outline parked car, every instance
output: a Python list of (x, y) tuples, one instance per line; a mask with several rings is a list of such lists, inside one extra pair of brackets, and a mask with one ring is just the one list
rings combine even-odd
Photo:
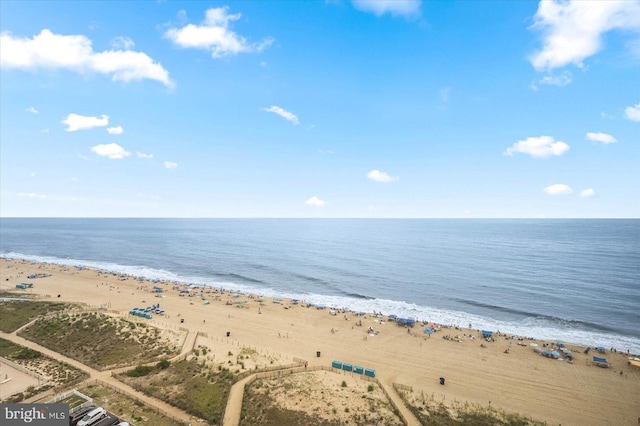
[(119, 423), (120, 423), (120, 419), (116, 416), (108, 412), (107, 411), (107, 415), (96, 423), (91, 426), (113, 426)]
[(89, 405), (91, 406), (84, 407), (74, 412), (69, 415), (69, 425), (72, 426), (76, 426), (77, 423), (89, 412), (96, 408), (97, 407), (93, 405)]
[(86, 414), (77, 424), (77, 426), (88, 426), (92, 425), (96, 423), (101, 419), (106, 416), (106, 410), (101, 407), (97, 407), (91, 411)]
[(128, 422), (124, 421), (119, 423), (115, 426), (130, 426), (130, 424)]

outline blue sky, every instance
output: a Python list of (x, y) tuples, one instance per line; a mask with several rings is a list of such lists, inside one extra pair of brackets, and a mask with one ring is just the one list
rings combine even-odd
[(0, 215), (4, 217), (350, 217), (541, 218), (640, 217), (640, 2), (470, 1), (277, 1), (17, 2), (0, 1)]

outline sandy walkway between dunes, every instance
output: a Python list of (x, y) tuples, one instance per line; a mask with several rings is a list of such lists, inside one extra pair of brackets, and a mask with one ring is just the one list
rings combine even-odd
[[(427, 337), (419, 326), (408, 330), (383, 319), (338, 312), (335, 316), (324, 310), (267, 299), (262, 302), (244, 295), (233, 297), (229, 294), (204, 294), (208, 305), (199, 296), (180, 296), (172, 284), (149, 283), (130, 277), (125, 279), (97, 271), (51, 264), (39, 264), (16, 260), (0, 259), (0, 288), (13, 291), (18, 282), (32, 282), (35, 288), (26, 291), (48, 297), (52, 301), (81, 302), (127, 313), (132, 307), (144, 307), (158, 303), (167, 315), (154, 317), (152, 323), (169, 328), (188, 327), (190, 331), (207, 333), (208, 338), (197, 341), (223, 353), (227, 346), (248, 346), (264, 352), (276, 354), (283, 360), (304, 359), (311, 365), (329, 365), (335, 360), (375, 369), (378, 378), (387, 386), (397, 383), (413, 387), (414, 391), (433, 396), (437, 400), (477, 403), (531, 416), (551, 424), (574, 425), (636, 425), (640, 416), (640, 370), (626, 365), (626, 353), (605, 353), (613, 368), (604, 369), (593, 366), (580, 346), (568, 344), (576, 356), (573, 363), (545, 358), (533, 352), (530, 340), (518, 341), (498, 337), (494, 343), (483, 342), (477, 330), (448, 328)], [(160, 298), (150, 291), (155, 284), (165, 289)], [(39, 273), (51, 276), (29, 280), (26, 276)], [(460, 337), (461, 342), (442, 339), (447, 335)], [(379, 334), (369, 335), (366, 331), (370, 325)], [(445, 386), (439, 384), (439, 377), (445, 377)], [(355, 325), (359, 319), (363, 326)]]

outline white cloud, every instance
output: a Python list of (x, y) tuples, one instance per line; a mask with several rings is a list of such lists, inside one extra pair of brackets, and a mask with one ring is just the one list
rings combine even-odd
[(603, 143), (605, 144), (616, 143), (617, 141), (614, 137), (608, 134), (602, 133), (600, 132), (596, 133), (592, 132), (588, 132), (586, 135), (589, 140)]
[(316, 196), (314, 196), (305, 201), (306, 206), (307, 205), (317, 207), (323, 207), (326, 203), (325, 201), (321, 200)]
[(17, 194), (21, 197), (33, 198), (46, 199), (47, 197), (47, 196), (43, 194), (31, 193), (19, 193), (21, 194)]
[(538, 137), (530, 137), (523, 141), (519, 141), (509, 148), (503, 153), (504, 155), (511, 156), (515, 153), (520, 153), (527, 154), (533, 157), (545, 158), (545, 157), (562, 155), (570, 149), (570, 146), (564, 142), (560, 141), (555, 141), (553, 137), (549, 136), (542, 136)]
[(635, 121), (640, 121), (640, 103), (636, 104), (637, 105), (627, 107), (625, 110), (625, 117), (630, 120)]
[(153, 154), (147, 154), (139, 152), (136, 153), (136, 154), (138, 158), (148, 159), (152, 159), (153, 158)]
[(579, 196), (584, 198), (588, 198), (593, 197), (596, 195), (595, 191), (591, 188), (587, 189), (586, 189), (580, 192)]
[(189, 24), (179, 29), (172, 28), (165, 32), (164, 36), (180, 47), (187, 48), (196, 48), (211, 51), (212, 57), (217, 58), (234, 55), (241, 53), (259, 52), (273, 43), (273, 39), (268, 38), (259, 43), (249, 44), (247, 40), (230, 29), (230, 22), (240, 19), (241, 14), (228, 14), (228, 6), (208, 9), (205, 13), (205, 19), (202, 25)]
[(554, 184), (543, 189), (547, 194), (552, 195), (567, 195), (572, 193), (573, 191), (568, 185), (564, 184)]
[(129, 50), (135, 46), (134, 42), (131, 38), (123, 36), (118, 36), (111, 40), (110, 45), (115, 49)]
[(531, 28), (542, 31), (543, 37), (543, 48), (528, 59), (537, 70), (549, 70), (572, 64), (583, 67), (583, 60), (599, 52), (602, 48), (602, 35), (609, 31), (619, 29), (638, 29), (640, 20), (640, 2), (634, 1), (620, 1), (612, 0), (598, 1), (555, 0), (551, 1), (540, 1), (535, 17), (535, 21)]
[(120, 126), (115, 126), (117, 127), (113, 127), (107, 128), (107, 132), (111, 135), (119, 135), (123, 133), (123, 128)]
[(26, 111), (31, 113), (34, 114), (38, 114), (39, 112), (35, 107), (31, 106), (27, 108)]
[(174, 169), (178, 167), (178, 164), (174, 162), (165, 161), (164, 164), (164, 166), (168, 169)]
[(420, 14), (421, 0), (351, 0), (355, 8), (361, 11), (370, 12), (378, 16), (388, 13), (393, 15), (408, 16), (414, 16)]
[(537, 88), (537, 84), (542, 85), (548, 85), (552, 86), (563, 87), (571, 83), (573, 76), (571, 72), (567, 71), (559, 75), (548, 75), (543, 77), (539, 80), (533, 86), (535, 91)]
[(118, 144), (112, 143), (110, 144), (102, 144), (95, 146), (91, 148), (97, 155), (104, 156), (110, 159), (122, 159), (131, 155), (131, 154)]
[(296, 125), (300, 124), (299, 123), (298, 117), (294, 114), (288, 111), (287, 111), (280, 107), (276, 106), (272, 106), (268, 108), (263, 108), (263, 111), (271, 112), (276, 114), (282, 117)]
[(387, 183), (398, 179), (397, 177), (393, 177), (384, 172), (379, 171), (374, 169), (367, 173), (367, 178), (379, 182)]
[(79, 130), (89, 129), (95, 127), (103, 127), (108, 125), (109, 116), (103, 114), (100, 117), (84, 116), (72, 113), (70, 113), (65, 120), (61, 121), (61, 123), (67, 125), (66, 131), (73, 132)]
[(93, 52), (92, 41), (83, 35), (58, 35), (44, 28), (39, 34), (29, 38), (14, 37), (8, 32), (0, 33), (0, 50), (3, 54), (0, 58), (0, 67), (28, 70), (42, 68), (56, 69), (60, 68), (82, 73), (89, 71), (110, 75), (112, 80), (126, 82), (147, 79), (155, 80), (161, 82), (167, 86), (172, 86), (168, 71), (143, 52), (137, 52), (129, 50), (109, 50), (101, 52)]

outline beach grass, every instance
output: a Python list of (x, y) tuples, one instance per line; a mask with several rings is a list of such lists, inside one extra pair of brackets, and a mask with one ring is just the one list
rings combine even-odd
[(19, 402), (39, 393), (55, 387), (63, 387), (78, 383), (88, 378), (88, 374), (85, 372), (65, 363), (53, 359), (37, 351), (27, 348), (4, 339), (0, 338), (0, 356), (9, 360), (43, 376), (47, 380), (39, 386), (30, 387), (26, 390), (11, 396), (6, 402)]
[[(130, 385), (137, 390), (166, 402), (212, 424), (219, 424), (222, 420), (228, 397), (235, 375), (225, 368), (218, 369), (199, 361), (196, 357), (171, 363), (163, 369), (160, 363), (150, 369), (138, 367), (118, 376), (120, 380)], [(137, 376), (138, 373), (129, 373), (136, 370), (145, 374)]]
[(62, 404), (69, 404), (69, 408), (72, 409), (86, 402), (87, 400), (75, 394), (72, 394), (67, 397), (61, 400), (57, 401), (57, 403)]
[(162, 331), (154, 327), (141, 327), (132, 322), (125, 319), (112, 317), (105, 314), (92, 312), (82, 313), (61, 313), (53, 317), (38, 319), (33, 325), (22, 331), (20, 335), (41, 345), (77, 360), (96, 369), (103, 369), (107, 367), (122, 366), (148, 362), (157, 361), (164, 357), (169, 357), (178, 353), (178, 348), (168, 342), (167, 338), (162, 336)]
[[(22, 326), (28, 323), (37, 317), (54, 312), (60, 311), (70, 306), (62, 303), (30, 300), (26, 301), (9, 300), (0, 302), (0, 330), (9, 333), (13, 332)], [(19, 294), (7, 293), (4, 297), (25, 297)]]
[(398, 392), (406, 405), (424, 426), (457, 426), (464, 425), (487, 426), (542, 426), (546, 423), (515, 413), (511, 413), (489, 406), (482, 406), (478, 404), (461, 403), (456, 401), (447, 404), (442, 400), (437, 400), (433, 394), (427, 395), (411, 391), (402, 390)]
[(295, 373), (290, 375), (257, 379), (245, 387), (241, 418), (241, 425), (316, 425), (370, 424), (401, 425), (402, 421), (397, 415), (387, 398), (379, 387), (361, 379), (325, 371)]
[(121, 418), (138, 425), (169, 426), (175, 426), (182, 425), (182, 423), (165, 416), (152, 407), (149, 407), (142, 403), (123, 394), (115, 392), (113, 390), (99, 384), (92, 384), (79, 389), (80, 392), (92, 398), (95, 404), (104, 407)]

